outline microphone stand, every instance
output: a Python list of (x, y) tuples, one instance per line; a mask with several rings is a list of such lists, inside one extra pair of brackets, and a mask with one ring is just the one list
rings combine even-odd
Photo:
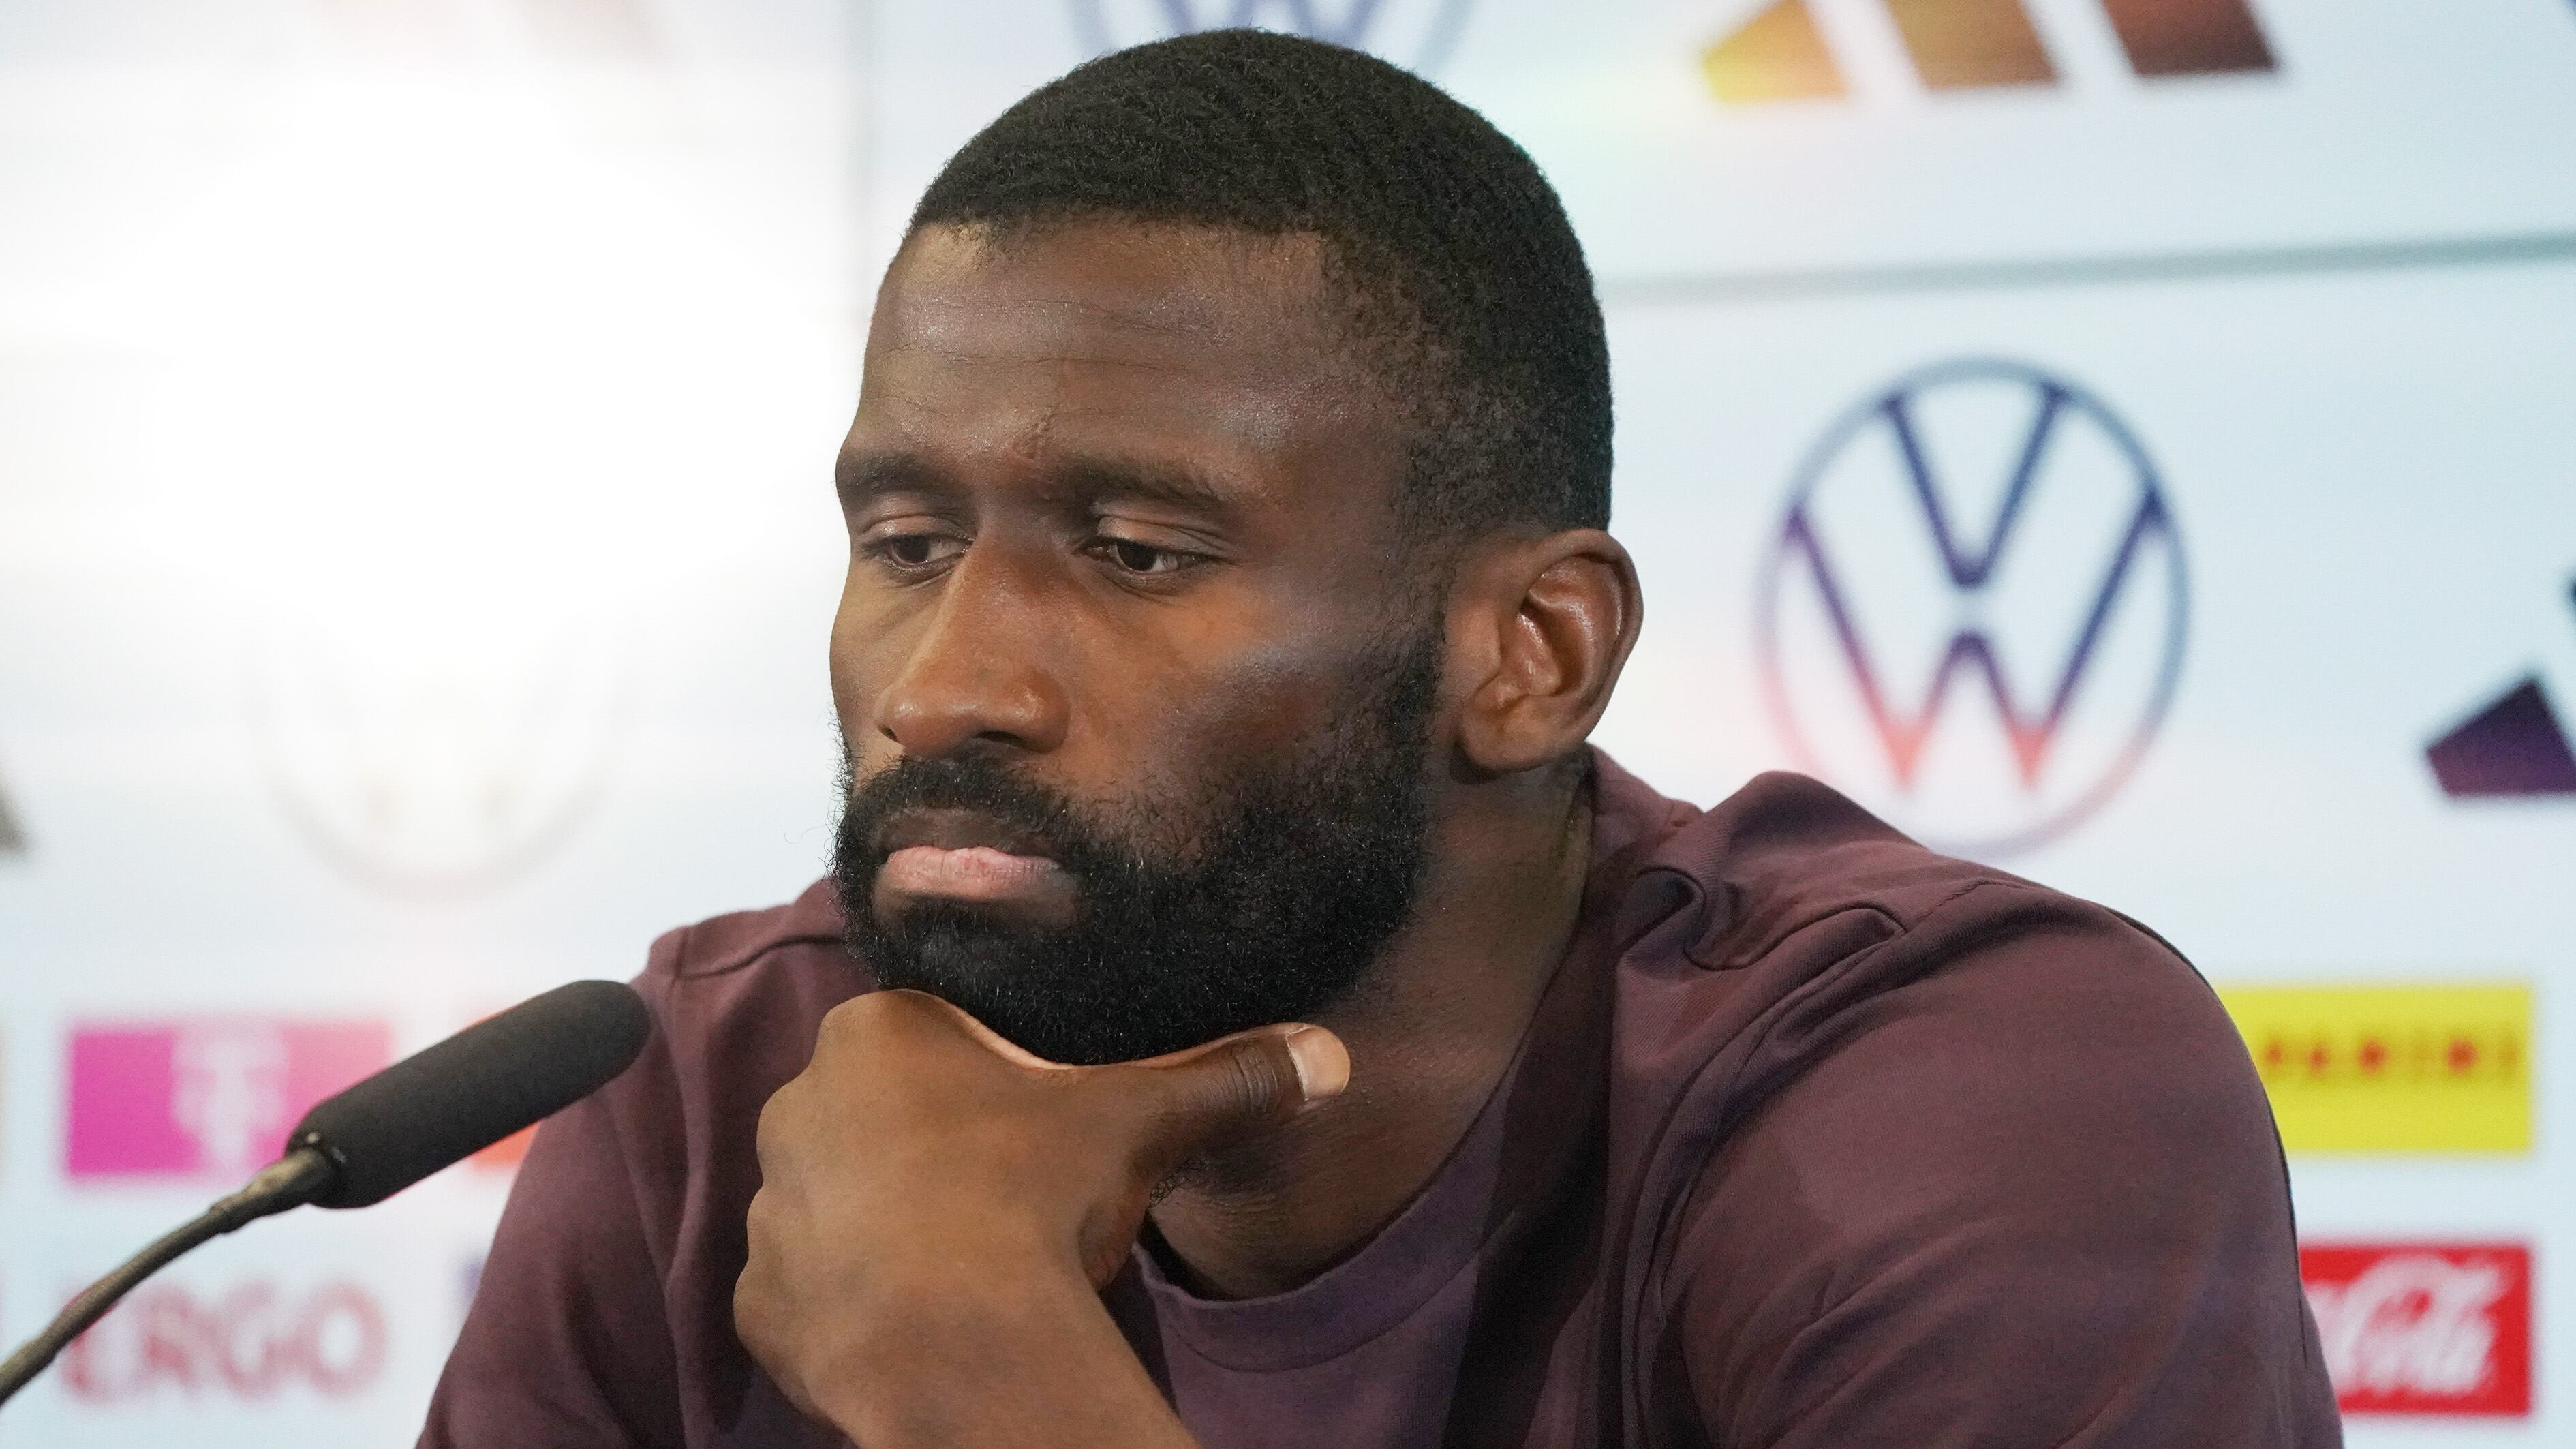
[(0, 1363), (0, 1405), (5, 1403), (49, 1365), (62, 1350), (146, 1279), (194, 1248), (256, 1220), (306, 1204), (332, 1183), (339, 1169), (317, 1148), (301, 1147), (259, 1172), (242, 1189), (215, 1202), (202, 1215), (155, 1241), (71, 1300), (48, 1326)]

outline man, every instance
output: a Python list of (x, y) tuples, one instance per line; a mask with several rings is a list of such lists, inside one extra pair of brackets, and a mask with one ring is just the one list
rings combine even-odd
[(664, 937), (641, 981), (659, 1028), (635, 1069), (540, 1132), (513, 1197), (423, 1439), (429, 1446), (1404, 1445), (2323, 1445), (2339, 1436), (2298, 1280), (2284, 1168), (2252, 1068), (2209, 990), (2167, 946), (2112, 913), (1917, 847), (1811, 780), (1768, 775), (1709, 812), (1663, 799), (1585, 746), (1640, 626), (1639, 585), (1608, 523), (1610, 404), (1604, 332), (1581, 254), (1551, 190), (1517, 147), (1426, 83), (1350, 51), (1232, 31), (1117, 53), (1034, 93), (965, 147), (928, 190), (880, 293), (839, 483), (853, 554), (830, 661), (851, 776), (832, 877), (793, 904)]

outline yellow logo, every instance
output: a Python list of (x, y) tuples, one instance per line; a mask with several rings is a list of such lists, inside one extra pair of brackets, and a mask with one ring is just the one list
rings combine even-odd
[(2532, 995), (2526, 984), (2486, 982), (2448, 985), (2230, 987), (2219, 991), (2260, 1071), (2287, 1151), (2322, 1153), (2521, 1153), (2531, 1146)]

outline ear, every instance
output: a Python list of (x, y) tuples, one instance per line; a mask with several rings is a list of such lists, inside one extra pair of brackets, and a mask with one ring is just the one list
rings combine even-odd
[(1489, 776), (1515, 773), (1563, 759), (1582, 745), (1603, 712), (1641, 626), (1642, 600), (1632, 560), (1622, 545), (1598, 529), (1579, 529), (1472, 545), (1451, 594), (1449, 619), (1457, 743), (1465, 764)]

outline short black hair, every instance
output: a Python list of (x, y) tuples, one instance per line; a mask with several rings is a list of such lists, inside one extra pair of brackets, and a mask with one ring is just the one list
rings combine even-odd
[(1205, 225), (1272, 237), (1314, 233), (1326, 243), (1328, 275), (1351, 297), (1358, 334), (1414, 432), (1398, 515), (1428, 535), (1449, 540), (1507, 527), (1605, 527), (1609, 519), (1612, 421), (1606, 336), (1590, 273), (1560, 201), (1531, 157), (1481, 116), (1424, 79), (1361, 52), (1275, 33), (1233, 28), (1198, 33), (1100, 56), (1021, 99), (958, 151), (924, 193), (909, 225), (1020, 229), (1099, 218)]

